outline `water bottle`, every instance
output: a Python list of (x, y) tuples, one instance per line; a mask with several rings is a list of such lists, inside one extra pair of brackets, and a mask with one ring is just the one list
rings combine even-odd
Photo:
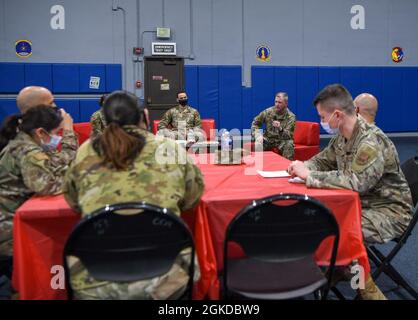
[(188, 134), (188, 138), (187, 140), (191, 142), (195, 142), (195, 134), (193, 130), (191, 129), (190, 128)]
[(229, 131), (226, 130), (222, 133), (221, 138), (221, 150), (223, 151), (227, 151), (231, 150), (231, 148), (232, 140), (231, 140)]

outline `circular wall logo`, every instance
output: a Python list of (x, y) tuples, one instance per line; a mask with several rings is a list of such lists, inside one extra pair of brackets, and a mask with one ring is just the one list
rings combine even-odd
[(19, 40), (15, 42), (15, 45), (16, 55), (22, 58), (27, 58), (32, 55), (32, 43), (28, 40)]
[(269, 47), (263, 45), (258, 47), (257, 47), (256, 51), (256, 55), (257, 59), (258, 60), (262, 62), (266, 62), (270, 60), (271, 56), (271, 51)]
[(392, 50), (392, 58), (393, 62), (398, 63), (402, 61), (404, 57), (404, 53), (402, 48), (400, 47), (394, 47)]

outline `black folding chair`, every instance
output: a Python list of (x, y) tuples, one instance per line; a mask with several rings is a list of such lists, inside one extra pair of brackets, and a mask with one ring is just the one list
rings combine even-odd
[(389, 276), (397, 285), (405, 289), (414, 299), (418, 300), (418, 293), (402, 276), (391, 264), (392, 261), (400, 250), (406, 243), (414, 228), (417, 222), (418, 216), (418, 157), (407, 160), (402, 166), (402, 169), (411, 190), (413, 200), (415, 207), (412, 219), (404, 233), (398, 238), (391, 240), (396, 243), (396, 244), (387, 256), (385, 255), (374, 246), (369, 246), (367, 250), (369, 257), (378, 268), (371, 274), (375, 281), (383, 272)]
[[(326, 300), (335, 265), (339, 238), (339, 229), (336, 221), (331, 211), (318, 201), (305, 195), (291, 194), (280, 194), (254, 201), (238, 213), (229, 225), (226, 232), (224, 246), (223, 288), (225, 299), (235, 296), (253, 299), (292, 299), (314, 293), (316, 298), (322, 293), (322, 298)], [(314, 254), (321, 241), (330, 236), (334, 236), (333, 247), (329, 267), (325, 276), (314, 260)], [(231, 244), (238, 245), (245, 252), (245, 257), (232, 259), (229, 255)]]
[(96, 280), (114, 282), (131, 282), (149, 279), (166, 274), (173, 265), (177, 257), (183, 249), (191, 248), (188, 285), (182, 297), (191, 299), (192, 293), (194, 270), (194, 244), (191, 232), (185, 223), (177, 216), (169, 210), (141, 202), (143, 203), (122, 203), (107, 206), (98, 210), (81, 220), (72, 232), (64, 247), (64, 265), (69, 298), (72, 299), (73, 293), (70, 283), (70, 275), (67, 262), (67, 256), (74, 256), (79, 258), (91, 276)]

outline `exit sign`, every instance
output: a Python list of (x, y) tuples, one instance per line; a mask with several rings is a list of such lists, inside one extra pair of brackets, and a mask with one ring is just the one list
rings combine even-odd
[(157, 42), (153, 42), (152, 45), (152, 55), (176, 55), (176, 43), (167, 43)]

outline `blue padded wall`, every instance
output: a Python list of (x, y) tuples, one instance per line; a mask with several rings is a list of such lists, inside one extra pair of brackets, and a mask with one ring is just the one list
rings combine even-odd
[(80, 122), (80, 111), (79, 100), (73, 99), (55, 99), (55, 103), (56, 103), (58, 107), (65, 109), (65, 111), (71, 115), (74, 123), (79, 122)]
[(0, 63), (0, 93), (8, 94), (13, 93), (19, 92), (24, 86), (25, 80), (24, 82), (25, 75), (24, 68), (24, 64), (16, 63)]
[(252, 107), (251, 118), (253, 118), (259, 113), (267, 107), (274, 105), (275, 83), (274, 84), (275, 76), (275, 72), (274, 67), (265, 67), (253, 66), (252, 69)]
[(221, 66), (219, 69), (219, 123), (218, 128), (235, 129), (241, 129), (242, 117), (242, 80), (241, 67), (235, 66)]
[(242, 90), (242, 121), (241, 128), (245, 130), (246, 129), (251, 129), (251, 124), (253, 120), (253, 117), (251, 117), (252, 107), (251, 108), (252, 102), (252, 88), (243, 87)]
[[(293, 112), (296, 112), (297, 102), (298, 97), (296, 93), (297, 83), (297, 67), (275, 67), (275, 86), (274, 84), (275, 90), (275, 94), (280, 91), (287, 92), (289, 100), (289, 106)], [(272, 105), (274, 104), (274, 96), (271, 98), (273, 102)]]
[(286, 91), (289, 95), (289, 107), (296, 115), (298, 120), (313, 121), (319, 121), (316, 111), (312, 104), (313, 99), (318, 92), (327, 85), (334, 83), (342, 83), (350, 92), (354, 98), (362, 92), (369, 92), (376, 96), (379, 102), (379, 108), (376, 121), (378, 126), (387, 132), (404, 132), (409, 131), (418, 132), (418, 82), (418, 68), (414, 67), (266, 67), (252, 66), (252, 113), (271, 106), (276, 91)]
[[(106, 66), (103, 64), (99, 64), (95, 65), (91, 64), (80, 64), (79, 68), (80, 70), (80, 84), (79, 82), (80, 93), (102, 93), (106, 92)], [(90, 81), (91, 77), (96, 77), (100, 78), (99, 87), (98, 89), (90, 88)]]
[(53, 93), (79, 93), (80, 89), (79, 84), (80, 72), (78, 64), (55, 64), (52, 66), (53, 72)]
[(384, 130), (391, 131), (399, 131), (402, 127), (401, 117), (400, 117), (398, 112), (394, 112), (394, 110), (400, 110), (403, 104), (402, 95), (403, 72), (401, 68), (384, 68), (383, 70), (381, 102), (380, 100), (376, 119), (376, 123)]
[(198, 105), (193, 106), (198, 109), (202, 118), (211, 118), (215, 119), (217, 128), (219, 128), (219, 69), (215, 66), (200, 66), (198, 73), (198, 95), (199, 93)]
[(15, 99), (0, 99), (0, 125), (6, 117), (13, 114), (20, 113), (20, 112), (16, 104), (16, 103)]
[[(403, 68), (403, 84), (401, 94), (402, 92), (402, 107), (400, 110), (401, 123), (402, 127), (402, 131), (418, 131), (418, 68), (408, 68)], [(392, 117), (395, 116), (399, 116), (398, 109), (396, 105), (385, 105), (386, 108), (391, 109), (392, 113)]]
[(184, 70), (185, 76), (185, 89), (187, 93), (190, 105), (193, 106), (198, 109), (199, 96), (198, 83), (199, 83), (198, 78), (198, 66), (194, 66), (188, 65), (189, 66), (185, 66)]
[(298, 119), (302, 119), (306, 121), (318, 122), (318, 116), (317, 112), (312, 103), (315, 97), (318, 92), (318, 68), (310, 67), (301, 67), (297, 69), (297, 106), (292, 109), (296, 115)]
[[(274, 94), (279, 91), (286, 91), (289, 95), (289, 106), (299, 120), (319, 121), (316, 111), (311, 102), (319, 90), (331, 83), (341, 83), (346, 86), (354, 97), (362, 92), (369, 92), (375, 95), (380, 103), (376, 121), (378, 126), (387, 132), (418, 131), (418, 67), (316, 67), (252, 66), (252, 88), (242, 88), (241, 66), (208, 66), (186, 65), (185, 70), (185, 88), (189, 96), (190, 104), (200, 111), (202, 118), (215, 118), (218, 128), (225, 127), (229, 129), (238, 128), (250, 128), (253, 117), (261, 111), (274, 104)], [(0, 63), (0, 94), (17, 94), (24, 86), (31, 85), (47, 86), (55, 94), (74, 94), (74, 99), (62, 99), (58, 102), (71, 113), (75, 121), (88, 121), (91, 113), (98, 109), (96, 97), (86, 100), (76, 96), (80, 94), (101, 94), (122, 88), (122, 66), (117, 64), (92, 64)], [(0, 98), (0, 121), (7, 115), (18, 111), (13, 98)], [(100, 76), (100, 89), (89, 89), (90, 76)]]
[(89, 122), (92, 114), (96, 111), (100, 109), (99, 103), (99, 99), (84, 99), (79, 101), (80, 107), (80, 122)]
[(52, 91), (53, 91), (52, 70), (52, 64), (35, 63), (37, 64), (24, 64), (25, 76), (25, 86), (33, 86), (33, 85), (45, 87)]
[[(88, 64), (56, 63), (52, 64), (46, 63), (0, 63), (0, 94), (12, 94), (16, 95), (23, 87), (33, 85), (46, 87), (52, 91), (54, 95), (61, 94), (71, 94), (75, 96), (70, 99), (55, 99), (58, 105), (65, 108), (72, 116), (75, 122), (85, 121), (89, 121), (91, 113), (98, 109), (98, 98), (95, 97), (89, 100), (81, 99), (76, 95), (81, 94), (100, 94), (122, 89), (122, 68), (120, 64)], [(0, 97), (0, 122), (5, 116), (18, 111), (14, 99)], [(100, 84), (99, 89), (89, 89), (90, 76), (95, 76), (100, 77)]]
[(106, 65), (106, 92), (111, 92), (116, 90), (120, 90), (122, 87), (122, 66), (119, 64), (109, 64), (111, 65)]

